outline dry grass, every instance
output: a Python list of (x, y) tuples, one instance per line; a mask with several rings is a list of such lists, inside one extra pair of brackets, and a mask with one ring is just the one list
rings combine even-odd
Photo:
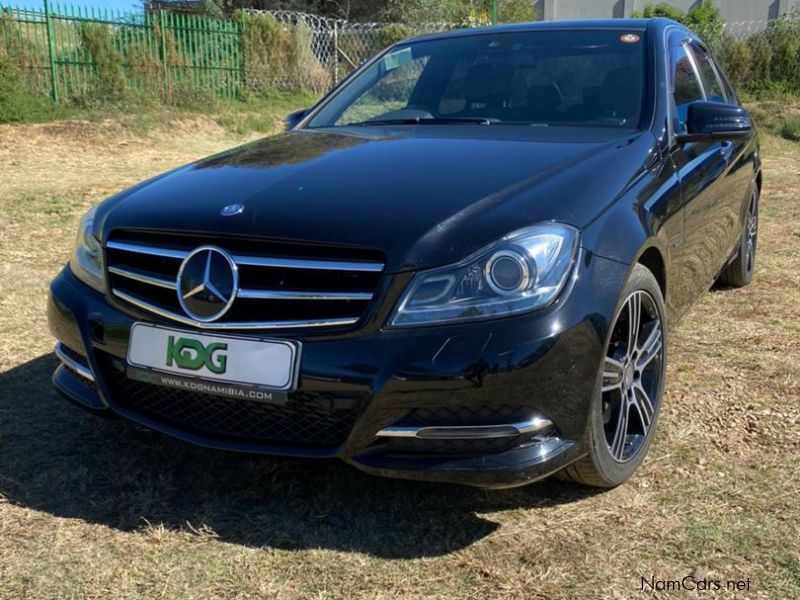
[(660, 428), (649, 459), (633, 482), (606, 493), (595, 493), (551, 480), (519, 490), (496, 492), (370, 478), (341, 464), (239, 456), (195, 448), (121, 421), (104, 421), (88, 416), (58, 399), (48, 382), (54, 363), (44, 315), (46, 285), (67, 258), (79, 214), (108, 193), (151, 174), (233, 144), (237, 139), (204, 121), (141, 138), (124, 134), (111, 122), (100, 127), (74, 124), (0, 128), (0, 473), (0, 596), (10, 598), (89, 597), (310, 597), (625, 598), (640, 595), (641, 576), (679, 580), (699, 566), (709, 579), (752, 579), (751, 589), (742, 598), (800, 597), (800, 465), (800, 172), (800, 146), (772, 137), (764, 141), (765, 172), (758, 275), (749, 289), (707, 293), (672, 336), (669, 387)]

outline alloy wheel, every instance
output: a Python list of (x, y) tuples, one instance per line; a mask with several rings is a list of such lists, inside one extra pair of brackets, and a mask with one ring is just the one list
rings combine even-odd
[(663, 375), (664, 345), (663, 327), (655, 301), (649, 293), (638, 289), (627, 297), (614, 325), (605, 358), (602, 380), (602, 414), (606, 443), (612, 457), (618, 462), (626, 462), (635, 457), (646, 439), (657, 411)]
[(756, 249), (758, 228), (758, 210), (757, 195), (754, 191), (750, 199), (746, 227), (746, 256), (745, 265), (748, 273), (753, 270)]

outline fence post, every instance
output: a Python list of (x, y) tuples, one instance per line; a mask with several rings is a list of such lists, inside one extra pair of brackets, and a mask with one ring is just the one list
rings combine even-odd
[(248, 54), (248, 46), (246, 45), (245, 34), (246, 24), (240, 13), (239, 17), (236, 23), (238, 35), (239, 65), (239, 84), (237, 90), (237, 97), (241, 97), (244, 92), (248, 89), (248, 72), (247, 68)]
[(163, 68), (164, 86), (164, 96), (167, 100), (170, 96), (170, 77), (168, 61), (169, 57), (169, 53), (167, 48), (166, 25), (165, 14), (163, 10), (158, 10), (159, 22), (160, 52), (160, 56)]
[(339, 59), (338, 36), (338, 20), (334, 20), (333, 39), (333, 56), (334, 78), (334, 85), (338, 85), (339, 81), (339, 72), (338, 63)]
[(58, 79), (57, 66), (55, 58), (55, 51), (53, 27), (50, 9), (48, 0), (44, 0), (44, 13), (48, 46), (48, 53), (51, 75), (52, 90), (51, 91), (54, 102), (59, 102), (58, 83)]

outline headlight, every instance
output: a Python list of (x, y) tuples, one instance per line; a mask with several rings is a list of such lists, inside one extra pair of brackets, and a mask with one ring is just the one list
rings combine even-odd
[(397, 327), (464, 321), (504, 316), (529, 311), (546, 306), (555, 299), (567, 281), (576, 257), (579, 235), (576, 229), (567, 225), (552, 223), (539, 225), (515, 232), (474, 254), (456, 265), (420, 272), (413, 279), (389, 321), (390, 326)]
[(105, 293), (105, 284), (103, 275), (102, 252), (100, 243), (95, 237), (93, 223), (96, 210), (95, 206), (84, 215), (79, 226), (75, 250), (70, 260), (70, 268), (73, 274), (83, 282), (101, 293)]

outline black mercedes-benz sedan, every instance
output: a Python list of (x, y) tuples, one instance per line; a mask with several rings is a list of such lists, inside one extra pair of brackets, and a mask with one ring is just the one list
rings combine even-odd
[(656, 19), (535, 23), (435, 34), (398, 43), (366, 63), (309, 110), (288, 116), (287, 132), (187, 165), (121, 192), (89, 211), (81, 222), (74, 256), (50, 286), (49, 320), (60, 362), (53, 378), (62, 395), (92, 412), (117, 414), (187, 441), (213, 448), (277, 455), (337, 457), (372, 474), (493, 487), (518, 486), (557, 472), (580, 483), (608, 488), (626, 480), (643, 461), (654, 436), (665, 388), (667, 335), (681, 315), (715, 282), (734, 288), (750, 283), (754, 268), (761, 169), (755, 130), (714, 58), (693, 32), (670, 20)]

